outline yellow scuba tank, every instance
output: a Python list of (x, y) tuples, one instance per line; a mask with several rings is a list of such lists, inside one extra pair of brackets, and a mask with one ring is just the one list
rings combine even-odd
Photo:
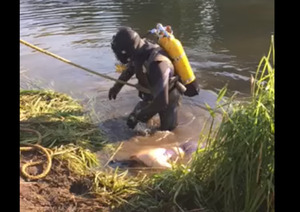
[(166, 36), (162, 36), (158, 39), (158, 43), (168, 54), (170, 58), (171, 58), (177, 74), (179, 75), (183, 84), (186, 85), (194, 81), (196, 78), (189, 63), (188, 59), (186, 55), (182, 45), (180, 41), (173, 36), (175, 35), (173, 35), (168, 32), (168, 37)]
[(172, 30), (170, 26), (163, 27), (162, 24), (158, 23), (156, 27), (150, 31), (150, 33), (154, 33), (158, 35), (158, 43), (167, 53), (171, 59), (173, 64), (175, 68), (175, 71), (179, 76), (182, 82), (188, 90), (184, 94), (188, 96), (193, 96), (198, 94), (199, 90), (199, 86), (197, 82), (196, 83), (196, 78), (188, 60), (187, 56), (180, 41), (174, 37)]

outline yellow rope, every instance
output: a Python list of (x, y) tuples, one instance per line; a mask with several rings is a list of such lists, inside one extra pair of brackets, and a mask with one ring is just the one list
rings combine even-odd
[(150, 93), (150, 90), (137, 84), (133, 84), (120, 80), (116, 79), (106, 75), (99, 73), (87, 68), (83, 67), (68, 60), (64, 58), (52, 53), (48, 51), (38, 47), (25, 41), (21, 39), (20, 38), (20, 43), (21, 43), (40, 52), (50, 56), (68, 64), (76, 67), (96, 75), (113, 81), (126, 85), (133, 87), (134, 87), (138, 90), (145, 93)]
[(44, 153), (46, 156), (47, 161), (47, 165), (43, 172), (41, 174), (37, 175), (31, 175), (26, 172), (26, 169), (31, 166), (35, 166), (44, 163), (44, 161), (29, 162), (23, 165), (21, 169), (21, 171), (22, 175), (28, 179), (33, 180), (35, 180), (40, 179), (44, 177), (50, 172), (52, 164), (52, 157), (53, 153), (52, 150), (45, 148), (40, 145), (42, 136), (41, 135), (38, 131), (32, 129), (26, 128), (20, 128), (21, 131), (33, 132), (37, 134), (38, 136), (38, 140), (36, 144), (27, 144), (26, 143), (27, 147), (20, 147), (20, 151), (31, 151), (35, 149), (37, 149)]
[(37, 144), (31, 144), (33, 145), (27, 144), (30, 147), (20, 147), (20, 151), (31, 151), (35, 149), (37, 149), (44, 153), (45, 153), (47, 160), (47, 165), (43, 172), (41, 174), (37, 175), (31, 175), (26, 172), (26, 169), (31, 166), (35, 166), (44, 163), (44, 161), (29, 162), (23, 165), (21, 169), (21, 174), (22, 172), (23, 176), (27, 178), (27, 179), (34, 180), (40, 179), (44, 177), (50, 172), (52, 164), (52, 151), (41, 146)]

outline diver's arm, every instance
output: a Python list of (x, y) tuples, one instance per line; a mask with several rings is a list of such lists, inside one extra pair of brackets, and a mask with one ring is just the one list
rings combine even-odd
[(150, 64), (149, 73), (149, 79), (150, 89), (153, 96), (153, 101), (139, 111), (137, 111), (136, 118), (139, 121), (145, 122), (147, 121), (157, 113), (165, 109), (167, 106), (169, 102), (169, 81), (170, 69), (165, 62), (153, 62)]
[[(130, 65), (129, 66), (129, 67), (121, 73), (121, 74), (118, 79), (126, 82), (133, 76), (135, 72), (134, 70), (134, 66)], [(112, 88), (110, 88), (108, 96), (110, 100), (112, 99), (116, 99), (117, 94), (118, 94), (124, 85), (124, 84), (117, 82), (116, 82)]]
[[(123, 71), (122, 72), (118, 79), (119, 80), (125, 81), (126, 82), (133, 76), (135, 72), (134, 71), (134, 67), (133, 65), (129, 65), (129, 67)], [(124, 85), (124, 84), (116, 82), (114, 86), (116, 86), (121, 89)]]

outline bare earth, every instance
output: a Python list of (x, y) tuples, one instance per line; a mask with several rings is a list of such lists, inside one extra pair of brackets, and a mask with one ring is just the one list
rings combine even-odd
[[(108, 206), (103, 204), (100, 199), (92, 197), (88, 192), (92, 181), (86, 177), (85, 178), (78, 176), (69, 171), (66, 164), (54, 159), (51, 170), (47, 176), (39, 180), (27, 181), (20, 175), (20, 211), (23, 212), (95, 212), (105, 212), (109, 211)], [(36, 167), (29, 167), (27, 170), (29, 174), (39, 174), (41, 170)], [(25, 158), (21, 158), (20, 166), (24, 164)]]

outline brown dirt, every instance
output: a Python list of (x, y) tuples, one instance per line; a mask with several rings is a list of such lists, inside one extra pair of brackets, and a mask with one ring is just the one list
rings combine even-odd
[[(106, 212), (110, 211), (108, 206), (103, 204), (99, 198), (94, 198), (89, 192), (91, 185), (91, 178), (78, 176), (67, 169), (67, 164), (61, 161), (53, 160), (53, 162), (51, 170), (46, 177), (38, 180), (28, 181), (20, 175), (20, 211), (23, 212), (92, 212)], [(33, 161), (41, 157), (39, 156), (25, 153), (23, 157), (23, 152), (20, 163), (20, 167), (26, 162), (28, 158), (34, 158)], [(31, 174), (39, 174), (43, 167), (30, 167), (27, 171)]]

